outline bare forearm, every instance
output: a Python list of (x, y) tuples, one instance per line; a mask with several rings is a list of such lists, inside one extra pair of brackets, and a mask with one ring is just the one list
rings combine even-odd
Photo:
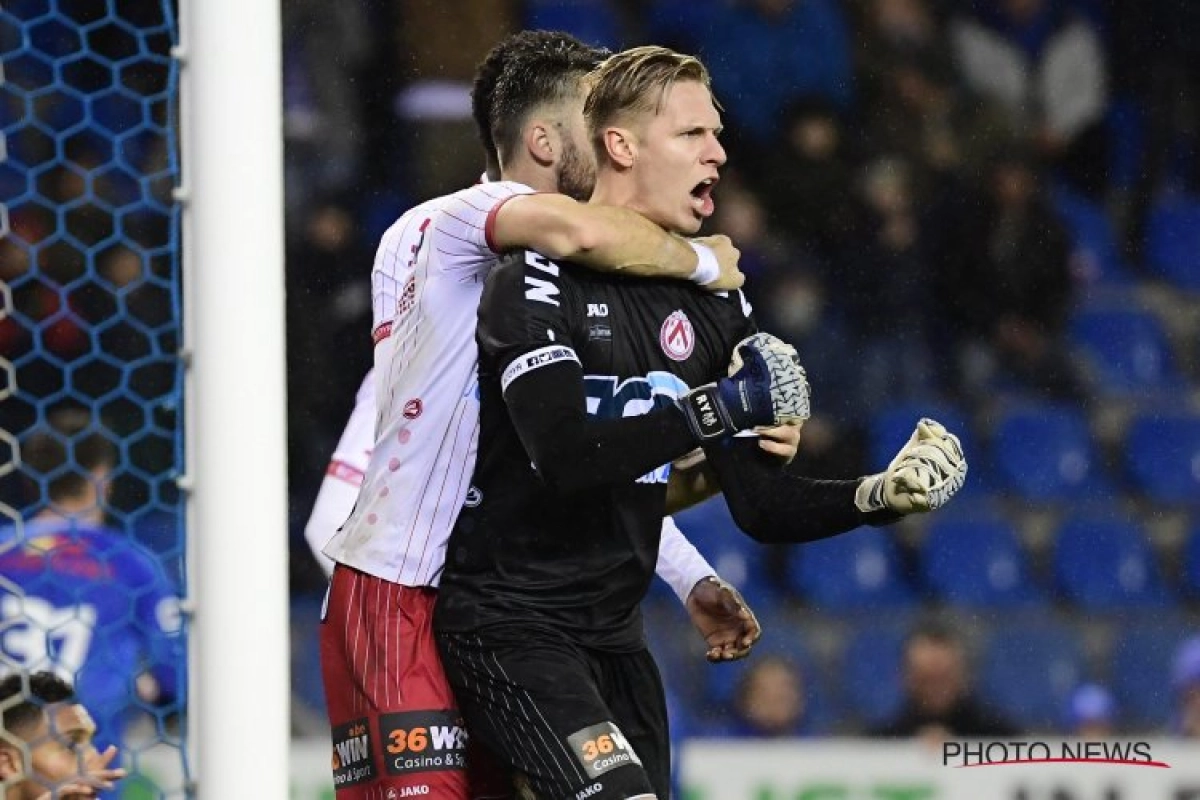
[(574, 260), (590, 268), (645, 277), (655, 277), (687, 279), (695, 272), (698, 261), (696, 252), (685, 240), (665, 231), (636, 212), (623, 208), (603, 206), (587, 206), (592, 215), (594, 228), (586, 243), (590, 246), (574, 254)]
[(493, 239), (499, 249), (525, 248), (534, 250), (551, 259), (571, 260), (596, 270), (648, 277), (690, 278), (697, 269), (699, 258), (695, 250), (683, 239), (667, 232), (632, 209), (604, 205), (579, 203), (563, 195), (535, 194), (514, 197), (497, 210), (494, 222)]

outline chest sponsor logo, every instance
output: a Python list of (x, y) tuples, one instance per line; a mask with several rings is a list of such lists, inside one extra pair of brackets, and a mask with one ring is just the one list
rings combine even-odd
[(613, 337), (612, 330), (608, 324), (600, 323), (591, 323), (588, 328), (588, 340), (594, 342), (611, 342)]
[[(585, 375), (586, 409), (590, 416), (603, 419), (612, 419), (642, 415), (658, 408), (669, 407), (689, 390), (688, 385), (676, 375), (665, 371), (652, 371), (645, 376), (620, 379), (614, 376)], [(667, 464), (637, 479), (637, 483), (667, 483), (671, 467)]]
[(372, 754), (372, 747), (367, 718), (362, 718), (335, 727), (332, 732), (333, 745), (331, 762), (334, 784), (338, 788), (347, 787), (375, 779), (376, 775)]
[(642, 765), (641, 761), (630, 744), (616, 725), (608, 720), (585, 728), (569, 736), (568, 741), (572, 751), (590, 778), (595, 779), (607, 772), (628, 765)]
[(668, 316), (660, 330), (660, 344), (664, 353), (674, 361), (684, 361), (693, 353), (695, 342), (695, 333), (691, 322), (682, 310), (677, 310)]
[(436, 710), (424, 710), (380, 715), (379, 722), (386, 770), (389, 775), (404, 775), (413, 773), (465, 769), (468, 737), (461, 717), (456, 711)]

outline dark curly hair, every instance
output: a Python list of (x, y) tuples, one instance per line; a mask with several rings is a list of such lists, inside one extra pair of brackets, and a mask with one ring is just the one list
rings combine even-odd
[(552, 31), (523, 31), (507, 38), (494, 47), (477, 68), (472, 91), (472, 113), (486, 154), (488, 176), (494, 179), (499, 177), (499, 153), (510, 157), (519, 143), (521, 130), (529, 113), (539, 106), (559, 101), (578, 89), (578, 81), (609, 55), (608, 51), (590, 46), (565, 33)]

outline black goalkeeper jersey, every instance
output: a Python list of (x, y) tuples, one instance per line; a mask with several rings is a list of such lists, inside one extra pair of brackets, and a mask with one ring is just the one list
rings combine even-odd
[(670, 406), (681, 393), (724, 376), (734, 344), (754, 331), (749, 306), (740, 292), (712, 294), (684, 281), (650, 281), (602, 274), (568, 264), (556, 264), (533, 252), (509, 254), (491, 273), (481, 301), (478, 325), (480, 414), (479, 452), (471, 490), (449, 541), (436, 614), (437, 629), (462, 632), (497, 624), (542, 624), (562, 630), (585, 646), (610, 651), (632, 651), (644, 646), (639, 606), (655, 570), (670, 465), (661, 466), (634, 480), (582, 488), (554, 486), (530, 459), (539, 449), (521, 438), (533, 436), (512, 420), (540, 420), (541, 404), (579, 395), (577, 384), (582, 377), (588, 421), (634, 417)]

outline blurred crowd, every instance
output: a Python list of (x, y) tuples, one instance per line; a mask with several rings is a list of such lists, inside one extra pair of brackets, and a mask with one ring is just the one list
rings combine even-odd
[[(560, 0), (471, 4), (470, 9), (420, 2), (297, 3), (285, 3), (291, 470), (296, 514), (303, 515), (369, 360), (369, 261), (378, 235), (406, 205), (475, 181), (483, 166), (468, 117), (467, 83), (477, 60), (499, 37), (521, 26), (559, 27), (612, 49), (650, 41), (701, 55), (710, 68), (724, 115), (730, 161), (723, 174), (711, 229), (737, 241), (760, 324), (797, 345), (814, 384), (814, 417), (806, 430), (801, 460), (808, 472), (839, 474), (868, 469), (870, 420), (894, 405), (951, 403), (977, 418), (1003, 399), (1042, 399), (1090, 411), (1098, 389), (1066, 339), (1071, 314), (1089, 294), (1114, 282), (1149, 279), (1142, 256), (1145, 220), (1155, 197), (1195, 189), (1196, 83), (1187, 79), (1200, 38), (1200, 12), (1182, 0), (1133, 4), (1098, 0), (660, 0), (648, 3)], [(1106, 218), (1116, 252), (1098, 254), (1073, 231), (1062, 209), (1082, 206)], [(327, 376), (321, 385), (345, 390), (313, 392), (312, 375)]]
[[(1187, 0), (498, 0), (455, 4), (425, 0), (284, 0), (283, 66), (287, 224), (289, 451), (293, 591), (298, 604), (311, 604), (325, 583), (301, 536), (316, 490), (371, 358), (369, 273), (377, 238), (408, 205), (477, 181), (484, 163), (469, 114), (469, 83), (478, 60), (505, 34), (527, 27), (562, 29), (614, 49), (652, 41), (699, 55), (711, 70), (729, 151), (708, 233), (726, 233), (738, 244), (759, 324), (797, 345), (814, 388), (814, 417), (806, 426), (797, 468), (810, 475), (846, 476), (875, 470), (877, 419), (893, 408), (957, 409), (967, 424), (963, 441), (989, 441), (1003, 410), (1039, 402), (1080, 415), (1102, 448), (1122, 441), (1140, 383), (1117, 395), (1094, 363), (1082, 358), (1073, 320), (1096, 306), (1144, 312), (1169, 333), (1163, 353), (1136, 351), (1135, 378), (1172, 372), (1153, 399), (1166, 414), (1193, 412), (1198, 378), (1200, 261), (1191, 278), (1162, 264), (1158, 210), (1182, 204), (1186, 224), (1200, 231), (1200, 4)], [(159, 4), (59, 4), (47, 15), (42, 0), (12, 0), (0, 14), (0, 119), (6, 131), (0, 169), (0, 430), (22, 438), (60, 404), (84, 405), (117, 437), (123, 461), (115, 479), (110, 518), (156, 552), (176, 576), (183, 548), (177, 478), (181, 465), (179, 211), (171, 195), (179, 174), (171, 125), (177, 66), (169, 58), (173, 31)], [(897, 623), (895, 696), (877, 705), (891, 716), (859, 715), (859, 729), (910, 734), (959, 730), (964, 719), (999, 727), (1021, 723), (978, 710), (968, 696), (967, 658), (955, 631), (910, 625)], [(821, 668), (778, 654), (760, 659), (725, 690), (725, 734), (819, 732), (828, 666), (853, 649), (852, 622), (835, 624), (837, 642)], [(1134, 727), (1197, 731), (1200, 653), (1175, 635), (1156, 661), (1164, 672), (1156, 710)], [(1061, 691), (1063, 730), (1120, 723), (1122, 694), (1080, 677)], [(1036, 543), (1053, 525), (989, 475), (991, 457), (969, 449), (972, 477), (1014, 509), (1024, 539)], [(1172, 517), (1144, 503), (1134, 509), (1167, 535), (1154, 543), (1172, 576), (1193, 509)], [(9, 469), (11, 444), (0, 438), (0, 501), (19, 512), (34, 506)], [(1194, 589), (1168, 604), (1194, 632), (1200, 577), (1198, 554)], [(1123, 498), (1136, 492), (1119, 481), (1103, 490)], [(298, 639), (298, 662), (315, 663)]]
[[(558, 29), (615, 49), (653, 41), (701, 56), (712, 72), (729, 152), (708, 231), (728, 234), (737, 242), (760, 324), (797, 345), (814, 386), (814, 416), (805, 429), (798, 468), (808, 474), (842, 476), (875, 470), (879, 416), (892, 408), (955, 409), (976, 441), (989, 439), (1002, 410), (1029, 404), (1068, 409), (1086, 422), (1108, 419), (1113, 397), (1070, 333), (1073, 316), (1091, 303), (1140, 304), (1149, 292), (1177, 330), (1192, 296), (1155, 272), (1146, 253), (1148, 220), (1164, 197), (1189, 197), (1197, 190), (1195, 49), (1200, 47), (1200, 12), (1182, 0), (810, 0), (534, 0), (463, 5), (369, 0), (356, 3), (285, 3), (291, 473), (295, 591), (319, 591), (321, 575), (305, 556), (299, 532), (369, 356), (369, 262), (380, 233), (407, 205), (476, 181), (483, 166), (469, 114), (469, 80), (479, 58), (504, 34), (524, 27)], [(1164, 715), (1114, 712), (1110, 688), (1083, 685), (1092, 668), (1079, 672), (1079, 711), (1063, 710), (1077, 686), (1056, 687), (1053, 717), (1014, 709), (1012, 723), (960, 705), (958, 697), (901, 704), (897, 695), (829, 726), (836, 709), (821, 688), (830, 658), (806, 671), (785, 659), (762, 659), (738, 690), (723, 694), (708, 685), (680, 689), (681, 707), (737, 710), (722, 723), (680, 711), (679, 728), (718, 733), (846, 730), (916, 733), (930, 714), (984, 722), (988, 732), (1086, 721), (1104, 709), (1136, 730), (1164, 727)], [(1178, 347), (1182, 387), (1164, 401), (1171, 412), (1189, 410), (1197, 376), (1186, 367), (1191, 336)], [(788, 594), (784, 577), (750, 571), (746, 581), (774, 580), (785, 606), (826, 608), (809, 593)], [(825, 694), (825, 720), (801, 724), (805, 703)], [(836, 656), (853, 647), (854, 621), (836, 626)], [(1108, 665), (1120, 634), (1106, 629), (1107, 644), (1085, 658)], [(989, 456), (975, 451), (972, 463), (980, 479), (990, 470)], [(897, 656), (895, 685), (916, 693), (919, 679), (902, 677)], [(1100, 241), (1080, 220), (1101, 220)], [(906, 568), (920, 571), (914, 546)], [(1175, 702), (1160, 691), (1156, 710)], [(888, 634), (912, 628), (906, 616)], [(1186, 615), (1190, 599), (1170, 606)]]

